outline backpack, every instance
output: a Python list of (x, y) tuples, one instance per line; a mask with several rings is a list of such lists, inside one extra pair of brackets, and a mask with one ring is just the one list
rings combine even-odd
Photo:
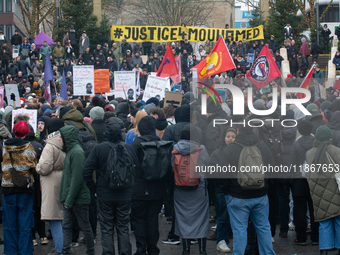
[(204, 149), (199, 147), (189, 154), (187, 155), (181, 155), (177, 150), (173, 150), (172, 153), (175, 157), (174, 162), (174, 169), (175, 185), (178, 187), (188, 189), (195, 189), (198, 187), (199, 183), (199, 179), (198, 174), (195, 170), (196, 166), (198, 166), (198, 160), (200, 153), (200, 152)]
[(126, 188), (131, 186), (134, 182), (134, 168), (135, 166), (132, 158), (122, 142), (118, 143), (106, 142), (106, 144), (110, 146), (111, 149), (108, 156), (107, 161), (107, 165), (105, 175), (105, 179), (108, 185), (111, 189), (118, 190)]
[(283, 146), (281, 133), (281, 129), (277, 132), (272, 132), (274, 131), (270, 128), (265, 127), (267, 126), (263, 126), (260, 128), (260, 132), (261, 136), (260, 139), (267, 145), (269, 149), (272, 153), (272, 155), (276, 163), (279, 164), (280, 162), (280, 160), (281, 154), (283, 150), (282, 146)]
[[(84, 127), (79, 128), (75, 127), (78, 129), (78, 142), (82, 149), (84, 150), (86, 159), (88, 157), (90, 153), (97, 143), (97, 142), (94, 135), (91, 133), (88, 127), (88, 123), (84, 121), (84, 123), (83, 121)], [(65, 121), (66, 124), (74, 126), (70, 121), (66, 120)]]
[[(253, 146), (245, 146), (239, 143), (233, 142), (243, 148), (240, 154), (238, 166), (238, 175), (237, 180), (242, 189), (247, 190), (256, 190), (264, 188), (265, 185), (264, 174), (261, 168), (263, 164), (262, 156), (260, 151), (257, 147), (257, 144)], [(248, 171), (244, 171), (247, 169)]]
[(142, 164), (143, 178), (147, 181), (154, 181), (163, 180), (167, 178), (169, 173), (169, 169), (171, 165), (170, 162), (171, 151), (173, 146), (173, 141), (160, 141), (162, 140), (152, 141), (146, 137), (139, 137), (147, 142), (141, 142), (142, 150), (144, 155)]

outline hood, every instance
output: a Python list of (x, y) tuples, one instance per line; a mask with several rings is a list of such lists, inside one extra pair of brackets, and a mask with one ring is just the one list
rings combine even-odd
[(62, 150), (62, 146), (59, 140), (59, 136), (60, 132), (58, 131), (56, 132), (52, 132), (54, 133), (49, 134), (45, 142), (52, 145), (56, 146), (58, 149)]
[(259, 141), (258, 137), (257, 137), (253, 131), (246, 131), (248, 132), (241, 133), (236, 136), (235, 142), (237, 142), (247, 146), (252, 146), (258, 143)]
[(115, 124), (119, 125), (121, 129), (124, 129), (125, 128), (125, 124), (124, 123), (120, 118), (116, 117), (111, 117), (107, 120), (107, 124)]
[(336, 54), (340, 52), (338, 51), (337, 51), (334, 57), (336, 58), (340, 58), (340, 54), (339, 56)]
[(334, 112), (329, 123), (326, 124), (326, 126), (332, 130), (340, 130), (340, 111), (335, 111), (337, 112)]
[(155, 127), (158, 130), (162, 130), (166, 129), (167, 125), (168, 127), (168, 123), (166, 119), (167, 118), (160, 118), (156, 120)]
[(181, 106), (176, 109), (174, 114), (176, 123), (183, 122), (190, 122), (190, 105), (188, 104), (184, 104), (186, 105)]
[(34, 141), (35, 137), (35, 135), (33, 127), (29, 124), (28, 125), (28, 126), (30, 130), (30, 132), (25, 138), (26, 141), (31, 141), (29, 142)]
[(83, 121), (83, 117), (82, 113), (78, 110), (75, 109), (71, 109), (62, 116), (62, 120), (69, 120), (77, 122), (81, 122)]
[(306, 120), (310, 121), (314, 121), (319, 119), (323, 119), (323, 117), (321, 113), (313, 113), (312, 115), (306, 116)]
[(19, 138), (9, 138), (11, 139), (7, 139), (4, 144), (4, 148), (5, 148), (7, 152), (20, 153), (24, 152), (28, 147), (31, 144), (27, 141), (23, 140)]
[(117, 123), (113, 121), (111, 121), (107, 123), (105, 132), (105, 136), (108, 141), (113, 142), (122, 141), (121, 129), (122, 129), (120, 125)]
[(315, 138), (316, 137), (314, 137), (310, 135), (305, 135), (307, 136), (301, 136), (298, 140), (301, 147), (306, 151), (310, 150), (313, 146)]
[(69, 125), (70, 126), (66, 126), (60, 129), (60, 131), (63, 141), (64, 145), (63, 147), (63, 151), (67, 152), (71, 150), (77, 143), (78, 145), (78, 130), (76, 127)]
[[(297, 127), (283, 127), (281, 131), (282, 137), (283, 139), (288, 141), (295, 140), (297, 131)], [(293, 125), (296, 123), (292, 121), (290, 122), (285, 122), (285, 125)]]
[(151, 116), (145, 116), (139, 121), (138, 126), (138, 131), (139, 131), (141, 135), (155, 135), (155, 119)]
[(118, 117), (118, 114), (124, 114), (128, 115), (129, 113), (129, 107), (127, 102), (123, 102), (119, 103), (116, 107), (116, 114)]
[(200, 146), (199, 144), (193, 141), (187, 140), (181, 139), (183, 140), (179, 140), (177, 144), (174, 145), (174, 149), (175, 149), (182, 155), (187, 155), (191, 153)]

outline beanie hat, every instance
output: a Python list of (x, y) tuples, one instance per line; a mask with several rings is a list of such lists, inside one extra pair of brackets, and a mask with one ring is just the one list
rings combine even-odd
[(104, 115), (105, 113), (103, 108), (98, 106), (96, 106), (91, 109), (89, 113), (90, 117), (94, 120), (102, 120), (104, 119)]
[(51, 109), (50, 105), (46, 104), (43, 104), (41, 107), (41, 112), (44, 113), (47, 109)]
[(292, 74), (288, 74), (287, 77), (288, 78), (292, 78)]
[(264, 110), (266, 109), (265, 102), (263, 99), (258, 99), (260, 100), (256, 100), (253, 104), (253, 107), (257, 110)]
[(315, 113), (319, 112), (319, 109), (317, 105), (313, 103), (311, 105), (310, 103), (307, 107), (307, 110), (311, 113)]
[(30, 132), (30, 130), (27, 124), (23, 121), (20, 121), (16, 123), (13, 128), (13, 132), (15, 136), (15, 137), (22, 138), (29, 134)]
[(117, 107), (118, 103), (118, 101), (114, 100), (112, 100), (108, 103), (115, 106), (115, 109)]
[(143, 104), (143, 102), (141, 101), (137, 101), (139, 102), (136, 102), (135, 106), (136, 108), (140, 108)]
[(63, 107), (60, 109), (59, 118), (62, 119), (62, 118), (67, 112), (71, 110), (71, 108), (67, 106)]
[(60, 119), (56, 118), (53, 118), (52, 120), (51, 118), (47, 125), (47, 130), (48, 134), (50, 134), (57, 131), (61, 128), (64, 127), (64, 121)]
[(327, 101), (325, 101), (321, 104), (320, 108), (322, 112), (323, 112), (331, 106), (331, 102)]
[(46, 98), (45, 97), (41, 97), (38, 101), (43, 104), (46, 102)]
[(323, 125), (321, 126), (316, 129), (315, 138), (320, 141), (322, 142), (323, 141), (330, 141), (328, 140), (332, 139), (333, 135), (332, 131), (327, 126)]
[(331, 108), (333, 111), (333, 112), (338, 111), (340, 110), (340, 99), (336, 99), (332, 101)]
[(150, 109), (154, 108), (157, 106), (153, 103), (150, 103), (143, 106), (145, 107), (141, 108), (149, 115)]
[(214, 101), (210, 96), (207, 101), (207, 113), (215, 113), (220, 110), (222, 109), (222, 108), (219, 101), (215, 100), (216, 101), (216, 105)]
[(38, 87), (38, 82), (34, 81), (36, 82), (33, 82), (33, 87)]
[(159, 100), (155, 97), (153, 97), (151, 98), (146, 101), (146, 105), (152, 103), (157, 107), (159, 104)]
[(320, 110), (320, 108), (321, 102), (317, 101), (314, 101), (313, 104), (317, 105)]
[(113, 112), (115, 110), (114, 106), (113, 106), (109, 104), (107, 105), (106, 105), (104, 109), (106, 110), (104, 111), (109, 111)]
[(297, 128), (298, 130), (301, 135), (308, 135), (312, 132), (313, 126), (313, 125), (310, 121), (304, 120), (302, 120), (298, 122)]

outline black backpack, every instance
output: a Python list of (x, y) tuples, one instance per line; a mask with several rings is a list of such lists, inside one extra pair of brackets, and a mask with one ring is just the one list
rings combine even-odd
[(142, 149), (144, 154), (143, 161), (142, 165), (143, 177), (146, 181), (155, 181), (168, 179), (169, 171), (171, 164), (170, 160), (171, 158), (171, 153), (173, 146), (173, 141), (161, 141), (163, 140), (152, 141), (148, 138), (144, 137), (139, 137), (147, 142), (141, 142)]
[[(88, 127), (88, 123), (84, 121), (84, 123), (83, 121), (84, 127), (79, 128), (75, 127), (78, 129), (78, 142), (80, 146), (81, 146), (85, 153), (85, 157), (87, 158), (94, 147), (96, 146), (97, 142), (94, 135), (91, 133)], [(65, 123), (68, 125), (70, 125), (74, 126), (70, 121), (66, 120), (65, 119)]]
[(107, 166), (105, 174), (105, 179), (108, 185), (112, 189), (117, 190), (124, 189), (133, 185), (134, 181), (134, 170), (135, 166), (133, 160), (133, 159), (124, 146), (123, 142), (118, 143), (106, 142), (111, 148), (107, 160)]

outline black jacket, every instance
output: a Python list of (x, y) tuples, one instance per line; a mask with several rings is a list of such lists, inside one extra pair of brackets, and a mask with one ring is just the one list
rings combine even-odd
[(105, 133), (106, 125), (104, 120), (93, 120), (91, 124), (96, 133), (97, 141), (99, 143), (101, 143), (105, 141)]
[(296, 141), (294, 143), (291, 150), (289, 164), (293, 165), (292, 166), (292, 170), (294, 166), (294, 172), (291, 172), (293, 178), (290, 180), (292, 195), (295, 196), (308, 196), (309, 192), (309, 187), (306, 179), (301, 176), (301, 172), (302, 168), (299, 166), (302, 166), (306, 158), (306, 152), (312, 148), (315, 139), (312, 135), (308, 135), (306, 136), (302, 136)]
[(191, 55), (193, 51), (193, 49), (192, 45), (188, 42), (189, 43), (183, 43), (181, 49), (183, 54), (183, 50), (186, 49), (189, 56), (190, 55)]
[(333, 113), (331, 120), (326, 126), (330, 128), (332, 130), (333, 134), (333, 139), (332, 137), (333, 142), (333, 146), (334, 145), (339, 148), (340, 148), (340, 111), (337, 111)]
[(306, 57), (303, 55), (302, 54), (300, 61), (300, 69), (307, 69), (308, 67), (308, 63)]
[(331, 33), (331, 32), (328, 28), (327, 30), (323, 29), (321, 32), (321, 36), (322, 35), (324, 40), (329, 40), (329, 36)]
[(335, 35), (337, 35), (337, 36), (340, 41), (340, 27), (336, 27), (338, 28), (335, 30)]
[(19, 70), (16, 64), (13, 63), (8, 67), (7, 72), (9, 74), (11, 74), (12, 78), (17, 76)]
[(15, 35), (15, 33), (12, 37), (11, 42), (12, 45), (21, 45), (22, 43), (22, 38), (19, 34)]
[[(97, 192), (97, 197), (99, 201), (130, 201), (131, 199), (133, 186), (124, 189), (118, 190), (113, 190), (109, 187), (107, 182), (105, 176), (107, 165), (108, 156), (111, 149), (108, 142), (104, 142), (95, 146), (91, 152), (84, 165), (83, 174), (84, 179), (86, 183), (92, 194)], [(126, 149), (134, 161), (135, 169), (139, 168), (139, 163), (135, 153), (131, 146), (121, 141), (121, 139), (114, 139), (115, 136), (120, 135), (120, 126), (116, 124), (108, 125), (106, 130), (108, 135), (107, 138), (112, 142), (116, 141), (116, 144), (119, 140)], [(91, 174), (96, 170), (96, 183), (95, 183)]]
[(69, 37), (70, 43), (71, 45), (75, 45), (77, 44), (77, 40), (76, 36), (77, 37), (75, 29), (74, 31), (69, 31)]
[[(233, 197), (243, 199), (247, 199), (261, 197), (267, 194), (268, 187), (267, 180), (263, 189), (255, 190), (245, 190), (238, 184), (237, 177), (237, 173), (227, 173), (225, 179), (220, 180), (221, 187), (225, 195), (229, 194)], [(257, 137), (253, 131), (247, 131), (236, 136), (235, 142), (239, 143), (246, 146), (252, 146), (257, 144), (257, 146), (261, 153), (264, 165), (269, 165), (273, 166), (275, 163), (267, 146), (261, 141)], [(218, 163), (221, 166), (236, 166), (238, 170), (238, 165), (240, 154), (243, 148), (239, 145), (235, 143), (231, 143), (231, 144), (223, 149), (223, 153), (221, 158)]]
[(81, 55), (83, 56), (82, 57), (85, 64), (88, 64), (92, 55), (89, 53), (85, 53)]
[(323, 121), (323, 116), (319, 113), (315, 114), (314, 114), (306, 117), (306, 120), (310, 121), (313, 125), (312, 134), (315, 134), (317, 128), (322, 125), (326, 125), (327, 123), (324, 119)]
[(27, 67), (32, 73), (32, 69), (26, 60), (25, 61), (26, 57), (25, 59), (21, 59), (17, 64), (18, 68), (18, 70), (22, 72), (23, 76), (24, 75), (26, 74), (27, 76)]
[(322, 50), (318, 43), (317, 42), (313, 42), (312, 44), (310, 53), (312, 54), (313, 58), (318, 55), (322, 52)]
[(279, 49), (279, 48), (278, 44), (276, 40), (268, 40), (267, 45), (268, 43), (268, 48), (272, 50), (273, 52), (274, 54), (275, 52), (275, 51)]
[(292, 57), (294, 53), (295, 54), (297, 55), (299, 52), (298, 48), (296, 44), (292, 45), (291, 45), (288, 50), (288, 57)]
[(282, 143), (282, 147), (281, 160), (280, 160), (282, 165), (289, 165), (288, 163), (290, 158), (290, 154), (291, 150), (296, 138), (297, 131), (297, 127), (293, 127), (293, 125), (296, 123), (294, 122), (290, 122), (286, 121), (285, 124), (286, 126), (291, 125), (292, 125), (292, 127), (284, 127), (281, 129)]
[(105, 64), (105, 68), (108, 69), (109, 69), (109, 71), (115, 72), (113, 71), (118, 71), (118, 65), (116, 61), (114, 60), (110, 61), (112, 62), (108, 62)]
[(126, 42), (127, 43), (125, 43), (121, 45), (123, 56), (124, 58), (126, 55), (127, 50), (130, 50), (132, 54), (132, 48), (130, 44)]
[[(145, 181), (143, 177), (143, 173), (141, 168), (136, 169), (135, 184), (133, 191), (133, 199), (140, 200), (162, 200), (165, 190), (165, 181)], [(150, 139), (152, 141), (156, 141), (161, 139), (157, 136), (156, 137), (156, 132), (154, 127), (154, 123), (153, 119), (147, 118), (149, 117), (154, 118), (148, 115), (145, 120), (141, 119), (139, 123), (139, 131), (141, 135), (133, 141), (132, 146), (137, 156), (140, 165), (142, 165), (143, 161), (144, 154), (142, 148), (141, 143), (145, 142), (144, 138)], [(146, 191), (148, 191), (149, 195), (146, 194)]]

